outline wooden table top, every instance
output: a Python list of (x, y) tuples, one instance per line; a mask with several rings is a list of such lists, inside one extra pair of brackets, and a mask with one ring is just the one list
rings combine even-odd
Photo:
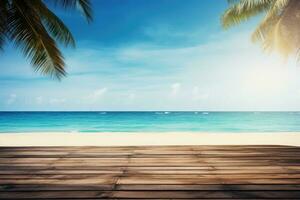
[(255, 146), (143, 146), (121, 147), (0, 147), (0, 199), (300, 199), (300, 148), (288, 146)]

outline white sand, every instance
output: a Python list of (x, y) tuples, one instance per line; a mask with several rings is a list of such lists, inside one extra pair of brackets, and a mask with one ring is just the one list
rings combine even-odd
[(0, 146), (126, 146), (149, 145), (287, 145), (300, 146), (300, 133), (286, 133), (282, 132), (278, 133), (212, 133), (180, 132), (164, 133), (160, 132), (142, 133), (125, 133), (119, 132), (121, 133), (0, 133)]

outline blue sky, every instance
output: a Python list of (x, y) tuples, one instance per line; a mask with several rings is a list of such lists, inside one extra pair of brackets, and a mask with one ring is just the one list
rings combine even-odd
[(94, 22), (88, 25), (77, 12), (66, 13), (56, 9), (56, 13), (65, 21), (77, 40), (77, 49), (68, 48), (63, 50), (67, 65), (68, 76), (59, 82), (33, 72), (31, 67), (21, 53), (8, 44), (0, 57), (1, 62), (0, 67), (0, 110), (134, 110), (286, 110), (300, 110), (300, 70), (293, 60), (285, 63), (276, 55), (270, 55), (263, 53), (259, 46), (250, 42), (250, 34), (260, 18), (254, 19), (240, 26), (227, 30), (222, 29), (220, 23), (221, 13), (227, 8), (226, 0), (105, 0), (93, 0)]

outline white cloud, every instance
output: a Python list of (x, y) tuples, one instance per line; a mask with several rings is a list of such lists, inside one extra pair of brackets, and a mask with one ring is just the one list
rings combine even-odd
[(66, 99), (62, 98), (51, 98), (49, 101), (50, 104), (61, 104), (66, 102)]
[(7, 102), (8, 106), (9, 105), (14, 103), (16, 101), (17, 95), (16, 94), (12, 94), (8, 97)]
[[(48, 104), (51, 97), (59, 96), (67, 99), (68, 103), (63, 99), (52, 99), (51, 101), (55, 106), (49, 106), (50, 109), (91, 110), (173, 110), (254, 110), (265, 109), (282, 110), (300, 110), (299, 98), (300, 68), (296, 68), (291, 65), (287, 65), (281, 70), (289, 73), (285, 82), (286, 87), (278, 92), (270, 92), (259, 83), (255, 86), (251, 73), (257, 68), (261, 71), (265, 71), (262, 77), (265, 83), (265, 76), (272, 76), (277, 62), (271, 57), (263, 53), (259, 47), (249, 42), (250, 33), (239, 32), (232, 34), (220, 34), (212, 40), (208, 40), (202, 43), (196, 43), (192, 46), (175, 46), (164, 47), (143, 43), (111, 49), (99, 49), (92, 47), (92, 51), (78, 50), (68, 58), (68, 65), (71, 73), (62, 83), (58, 83), (42, 80), (39, 85), (29, 81), (25, 84), (13, 85), (2, 94), (5, 103), (12, 90), (20, 96), (31, 100), (32, 107), (37, 106), (42, 99), (31, 98), (43, 95), (43, 102)], [(271, 82), (267, 85), (277, 90), (282, 84)], [(249, 88), (245, 86), (250, 74)], [(17, 97), (12, 96), (10, 102), (14, 102)], [(259, 96), (256, 92), (260, 90), (263, 95)], [(26, 101), (17, 101), (25, 105)], [(13, 110), (13, 105), (8, 107)], [(13, 103), (14, 107), (19, 104)], [(284, 74), (279, 73), (280, 77)], [(257, 77), (255, 73), (253, 77)]]
[(108, 90), (105, 86), (104, 88), (96, 89), (98, 90), (93, 91), (91, 95), (88, 96), (88, 100), (92, 101), (93, 102), (94, 102), (101, 98)]
[(171, 94), (175, 96), (176, 95), (180, 92), (181, 88), (181, 83), (175, 83), (171, 85)]
[(192, 98), (195, 100), (204, 100), (208, 98), (210, 96), (206, 93), (204, 93), (200, 92), (200, 90), (198, 86), (194, 86), (192, 92)]
[(36, 97), (36, 103), (38, 104), (42, 104), (44, 100), (42, 96), (38, 96), (40, 97)]
[(130, 100), (134, 100), (136, 97), (137, 96), (133, 93), (130, 93), (128, 96), (129, 101)]
[(102, 88), (100, 89), (99, 89), (95, 91), (94, 90), (93, 96), (94, 98), (98, 98), (102, 96), (103, 94), (107, 92), (107, 88)]

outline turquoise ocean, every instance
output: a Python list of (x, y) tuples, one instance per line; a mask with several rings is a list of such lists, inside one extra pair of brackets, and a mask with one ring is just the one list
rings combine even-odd
[(144, 112), (107, 112), (101, 111), (99, 112), (0, 112), (0, 132), (90, 132), (179, 132), (295, 132), (300, 131), (300, 112), (206, 112), (202, 111), (192, 112), (176, 112), (166, 111)]

